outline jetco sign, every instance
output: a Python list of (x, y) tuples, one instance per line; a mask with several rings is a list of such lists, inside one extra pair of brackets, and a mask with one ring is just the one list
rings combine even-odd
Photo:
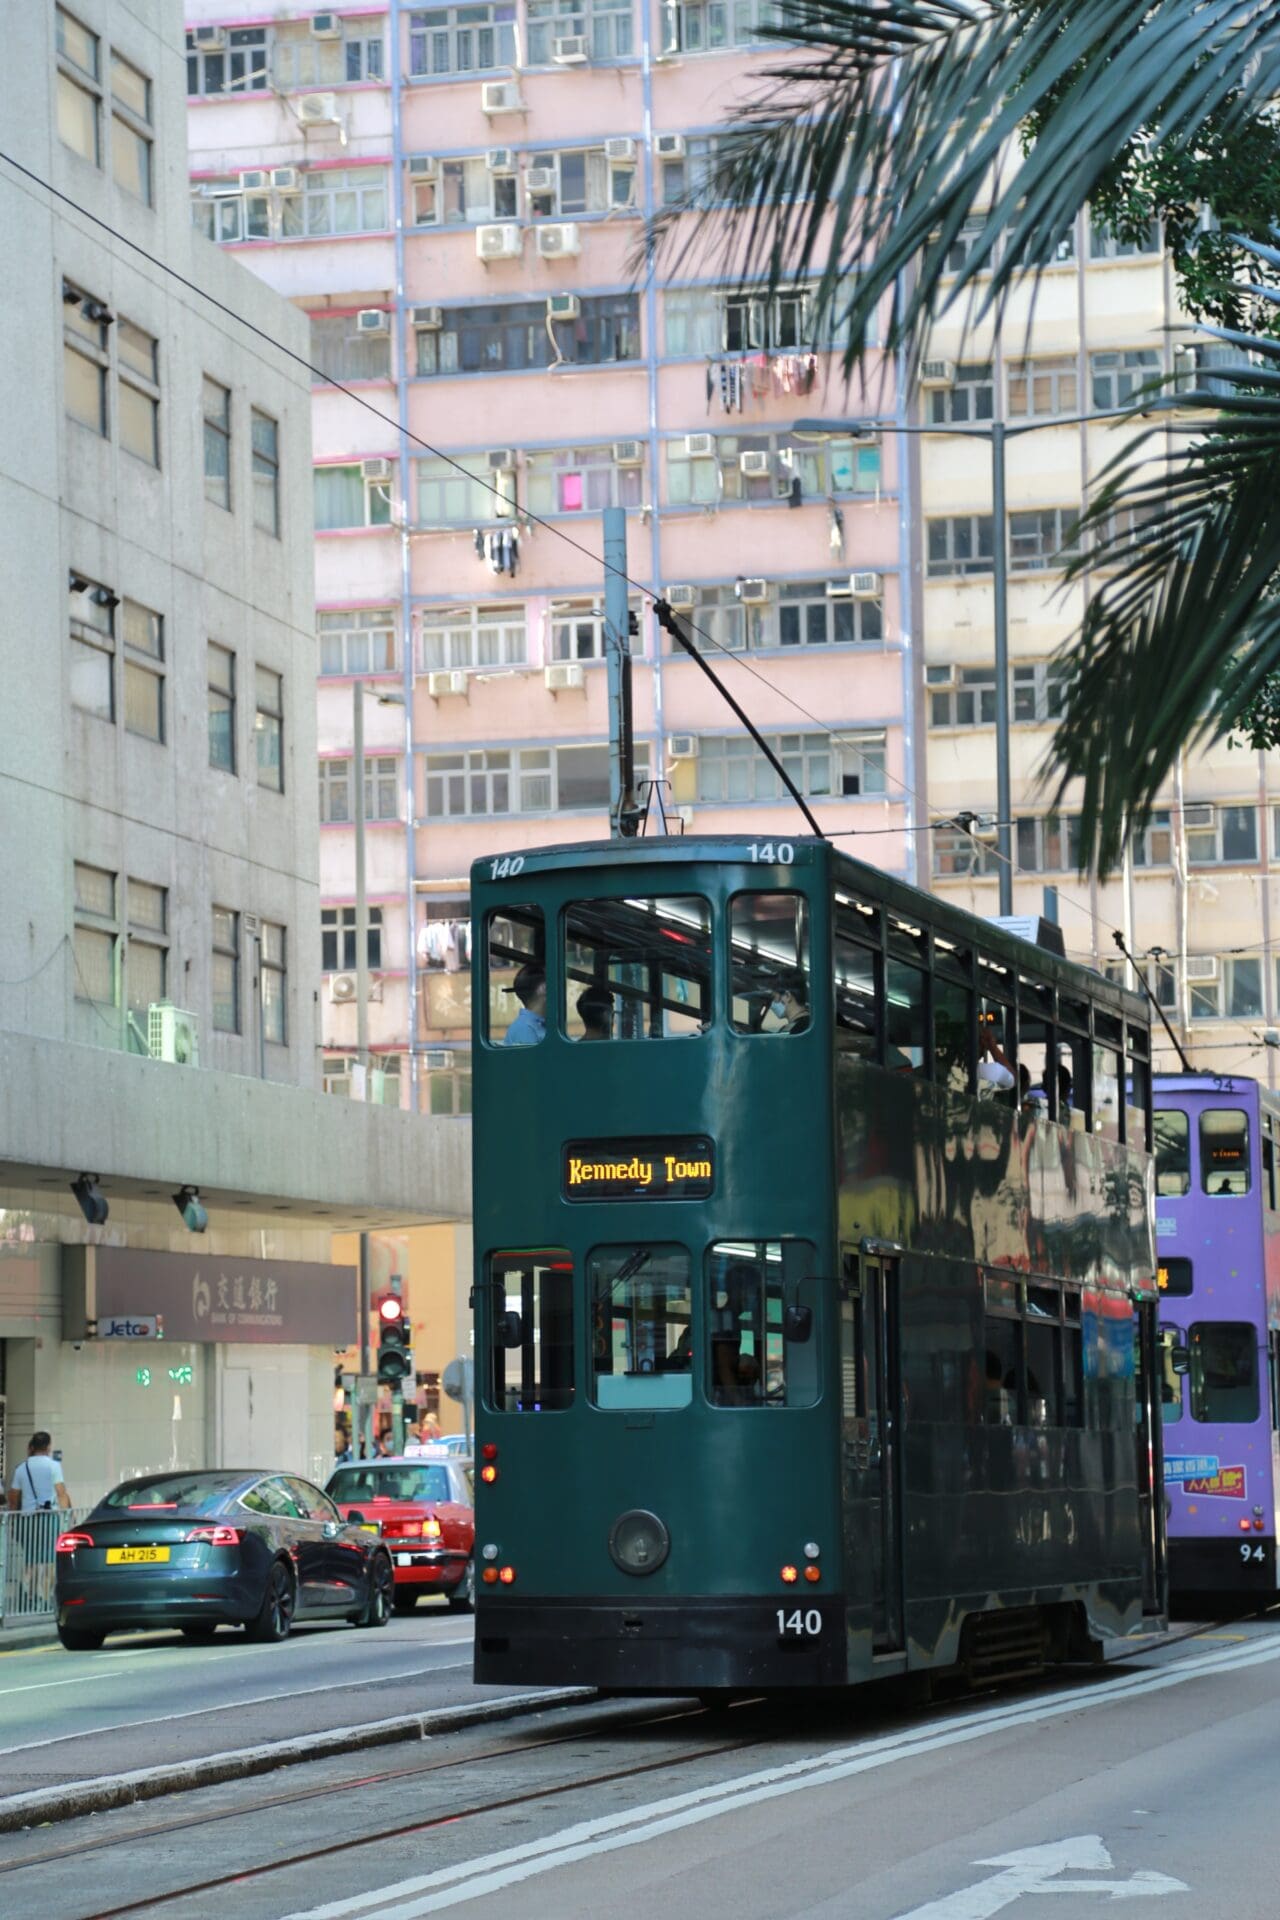
[(158, 1340), (164, 1337), (163, 1317), (159, 1315), (109, 1315), (104, 1319), (99, 1319), (96, 1336), (101, 1339), (149, 1339)]
[[(64, 1339), (87, 1338), (96, 1320), (99, 1338), (111, 1326), (113, 1338), (163, 1337), (166, 1341), (308, 1345), (342, 1349), (358, 1338), (356, 1272), (352, 1266), (231, 1256), (194, 1255), (100, 1246), (64, 1250)], [(155, 1322), (154, 1332), (140, 1331)]]

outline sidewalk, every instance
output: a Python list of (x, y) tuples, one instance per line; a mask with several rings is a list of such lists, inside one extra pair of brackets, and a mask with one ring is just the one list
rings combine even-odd
[(58, 1642), (55, 1620), (51, 1615), (45, 1620), (6, 1627), (0, 1625), (0, 1652), (26, 1650), (57, 1646)]

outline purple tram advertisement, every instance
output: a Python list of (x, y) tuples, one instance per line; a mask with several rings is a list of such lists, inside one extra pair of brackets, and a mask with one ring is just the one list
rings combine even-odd
[(1280, 1099), (1250, 1078), (1194, 1073), (1155, 1076), (1156, 1222), (1160, 1299), (1159, 1356), (1171, 1594), (1269, 1594), (1276, 1589), (1277, 1488), (1280, 1483), (1278, 1360), (1280, 1356), (1280, 1214), (1277, 1210), (1277, 1148), (1280, 1143)]

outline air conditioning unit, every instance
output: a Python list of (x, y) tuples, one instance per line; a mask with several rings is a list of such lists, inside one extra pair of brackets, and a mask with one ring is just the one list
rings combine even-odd
[(626, 440), (614, 444), (612, 450), (615, 463), (621, 467), (637, 467), (644, 464), (644, 444), (638, 440)]
[(745, 476), (754, 476), (767, 475), (771, 468), (771, 456), (767, 450), (748, 450), (741, 453), (739, 457), (740, 472)]
[(517, 454), (515, 448), (489, 449), (486, 458), (489, 469), (494, 472), (509, 472), (514, 470), (517, 464)]
[(863, 600), (873, 600), (879, 598), (881, 591), (881, 576), (874, 572), (855, 572), (850, 575), (849, 586), (853, 598)]
[(547, 296), (546, 308), (549, 318), (559, 320), (571, 320), (579, 318), (581, 309), (579, 296), (575, 293), (565, 292)]
[(225, 31), (220, 25), (195, 26), (192, 36), (196, 47), (201, 50), (219, 50), (225, 45)]
[(434, 155), (422, 153), (410, 155), (408, 159), (408, 171), (411, 177), (426, 178), (435, 177), (438, 171), (438, 163)]
[(302, 94), (297, 101), (297, 118), (303, 124), (336, 123), (339, 118), (336, 93), (331, 92)]
[(378, 309), (368, 309), (357, 312), (356, 329), (358, 334), (384, 334), (390, 332), (390, 316), (386, 311)]
[(522, 111), (523, 105), (519, 93), (518, 85), (513, 81), (483, 83), (481, 91), (481, 111), (487, 115), (498, 115)]
[(527, 193), (532, 196), (555, 192), (557, 178), (556, 169), (550, 166), (541, 165), (527, 168), (524, 175), (524, 186)]
[(653, 140), (654, 157), (660, 160), (684, 157), (685, 151), (685, 136), (680, 133), (658, 133)]
[(684, 436), (684, 452), (686, 457), (691, 459), (714, 458), (716, 449), (715, 435), (708, 433), (695, 433)]
[(1186, 830), (1199, 830), (1212, 829), (1215, 824), (1215, 808), (1213, 804), (1191, 804), (1183, 807), (1183, 825)]
[(288, 194), (300, 193), (302, 189), (302, 182), (300, 170), (292, 165), (270, 169), (270, 185), (276, 191)]
[(468, 693), (468, 676), (465, 670), (446, 670), (431, 672), (427, 675), (427, 689), (429, 697), (436, 699), (446, 696), (459, 696), (466, 697)]
[(669, 759), (674, 760), (688, 760), (696, 758), (698, 753), (698, 737), (688, 733), (670, 735), (669, 744)]
[(516, 172), (516, 155), (514, 150), (508, 147), (500, 147), (486, 151), (486, 166), (491, 173), (508, 174)]
[(151, 1003), (148, 1009), (147, 1045), (152, 1059), (169, 1063), (198, 1066), (198, 1022), (195, 1015), (167, 1002)]
[(411, 309), (411, 320), (414, 327), (427, 331), (442, 330), (444, 323), (444, 309), (439, 306), (419, 306)]
[(357, 976), (352, 973), (341, 973), (330, 976), (329, 985), (329, 1001), (334, 1004), (344, 1004), (352, 1002), (357, 998)]
[(636, 143), (634, 138), (625, 136), (605, 139), (605, 151), (607, 162), (619, 164), (634, 164), (636, 156)]
[(544, 669), (544, 685), (549, 692), (556, 694), (563, 691), (582, 690), (585, 684), (585, 676), (582, 664), (575, 662), (549, 664)]
[(1185, 962), (1185, 976), (1188, 982), (1202, 983), (1216, 981), (1219, 976), (1219, 962), (1216, 956), (1188, 956)]
[(947, 360), (923, 360), (920, 371), (919, 384), (923, 388), (945, 388), (954, 385), (956, 372), (955, 364)]
[(321, 12), (312, 16), (310, 26), (312, 37), (321, 40), (335, 40), (342, 38), (342, 27), (339, 15), (334, 12)]
[(361, 470), (363, 481), (370, 483), (382, 483), (389, 482), (393, 475), (393, 461), (389, 458), (371, 458), (361, 461)]
[(581, 250), (579, 229), (577, 223), (562, 223), (538, 227), (536, 235), (538, 257), (556, 259), (579, 255)]
[(239, 175), (241, 191), (259, 191), (266, 190), (270, 185), (270, 174), (268, 170), (248, 170)]
[(476, 229), (476, 256), (482, 261), (518, 259), (522, 252), (522, 231), (516, 223), (480, 224)]
[(739, 600), (744, 604), (753, 605), (763, 604), (768, 600), (769, 582), (762, 578), (743, 578), (736, 583), (735, 591)]
[(426, 1071), (450, 1069), (454, 1063), (454, 1055), (450, 1049), (424, 1049), (422, 1058)]
[(553, 42), (553, 62), (560, 65), (585, 64), (589, 57), (587, 39), (582, 36), (557, 37)]
[(699, 602), (698, 589), (693, 585), (685, 583), (673, 583), (667, 585), (663, 596), (669, 606), (676, 610), (694, 608)]

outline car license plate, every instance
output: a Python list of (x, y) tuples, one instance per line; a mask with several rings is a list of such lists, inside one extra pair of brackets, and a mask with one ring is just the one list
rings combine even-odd
[(410, 1553), (402, 1553), (395, 1554), (396, 1564), (401, 1567), (411, 1567), (414, 1563), (414, 1555)]
[(170, 1548), (166, 1546), (138, 1546), (107, 1549), (106, 1558), (108, 1565), (168, 1563), (170, 1559)]
[(359, 1530), (376, 1535), (380, 1533), (380, 1526), (376, 1523), (360, 1523)]

